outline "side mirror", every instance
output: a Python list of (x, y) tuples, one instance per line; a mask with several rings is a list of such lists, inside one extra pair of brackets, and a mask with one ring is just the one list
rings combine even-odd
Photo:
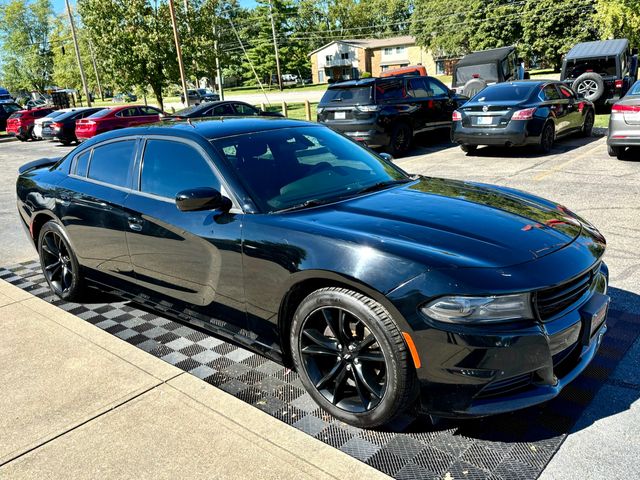
[(231, 207), (231, 202), (217, 190), (209, 187), (200, 187), (181, 191), (177, 194), (175, 199), (177, 208), (181, 211), (191, 211), (214, 210), (222, 209), (227, 210)]
[(388, 153), (384, 152), (378, 154), (380, 157), (389, 162), (392, 162), (393, 160), (393, 156)]

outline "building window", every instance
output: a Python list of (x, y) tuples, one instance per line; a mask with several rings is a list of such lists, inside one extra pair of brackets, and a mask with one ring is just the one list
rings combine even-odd
[(325, 79), (324, 76), (324, 72), (323, 70), (319, 70), (318, 73), (318, 82), (320, 83), (324, 83)]
[(383, 71), (383, 72), (387, 70), (388, 68), (388, 66), (387, 65), (383, 65), (382, 67), (381, 65), (381, 71)]
[(400, 68), (408, 67), (409, 64), (407, 63), (402, 63), (404, 64), (400, 64), (399, 67)]
[(445, 61), (443, 60), (436, 60), (435, 64), (436, 70), (436, 75), (444, 75), (445, 73)]
[(326, 61), (327, 62), (331, 62), (333, 60), (333, 56), (332, 55), (328, 55), (325, 57)]
[(405, 52), (405, 47), (403, 46), (399, 46), (401, 47), (396, 47), (396, 54), (401, 54)]
[(393, 53), (393, 48), (387, 47), (388, 48), (384, 48), (384, 55), (392, 55)]
[(342, 53), (341, 55), (341, 59), (345, 60), (349, 59), (349, 54), (347, 51), (346, 53)]

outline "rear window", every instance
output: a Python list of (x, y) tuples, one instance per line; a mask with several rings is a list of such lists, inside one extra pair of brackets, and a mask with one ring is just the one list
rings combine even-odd
[(10, 104), (0, 104), (0, 109), (9, 114), (21, 110), (20, 106), (16, 104), (12, 104), (8, 103)]
[(634, 83), (630, 90), (628, 91), (627, 95), (638, 96), (640, 96), (640, 81), (636, 81), (638, 82)]
[(567, 62), (565, 69), (565, 78), (576, 78), (584, 73), (591, 72), (597, 73), (604, 76), (613, 76), (617, 75), (617, 71), (615, 57), (604, 59), (589, 59), (574, 61), (571, 60)]
[(466, 84), (470, 80), (474, 78), (479, 78), (488, 82), (494, 82), (499, 81), (498, 68), (494, 62), (490, 64), (486, 64), (462, 66), (456, 68), (455, 73), (456, 86), (461, 86)]
[(371, 104), (372, 102), (372, 89), (371, 85), (364, 86), (339, 88), (331, 88), (326, 91), (321, 100), (320, 104), (350, 105)]
[(110, 112), (111, 114), (112, 110), (107, 108), (108, 109), (101, 110), (93, 114), (86, 118), (101, 118), (107, 116)]
[(524, 83), (520, 84), (500, 84), (488, 86), (471, 99), (473, 101), (481, 103), (487, 102), (506, 101), (520, 102), (528, 99), (538, 84), (533, 83)]
[(22, 112), (16, 112), (12, 114), (11, 114), (9, 118), (20, 118), (24, 115), (23, 114)]

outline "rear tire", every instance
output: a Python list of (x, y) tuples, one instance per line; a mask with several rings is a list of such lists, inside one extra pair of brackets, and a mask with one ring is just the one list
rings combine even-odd
[(544, 126), (539, 139), (538, 150), (542, 153), (547, 154), (552, 150), (555, 138), (555, 128), (553, 122), (548, 122)]
[(583, 137), (591, 137), (595, 120), (595, 115), (593, 111), (589, 110), (586, 114), (582, 128), (581, 133)]
[(79, 263), (70, 245), (65, 231), (56, 221), (48, 221), (42, 227), (39, 233), (37, 245), (42, 271), (49, 286), (53, 293), (63, 300), (76, 301), (82, 297), (84, 282)]
[(398, 158), (404, 156), (410, 149), (413, 138), (413, 132), (411, 127), (407, 123), (401, 122), (392, 127), (390, 141), (387, 150), (393, 157)]
[(410, 362), (410, 354), (398, 326), (384, 308), (374, 300), (364, 295), (345, 288), (329, 287), (314, 291), (302, 301), (295, 312), (291, 327), (290, 342), (294, 364), (304, 386), (315, 401), (331, 415), (351, 425), (366, 428), (373, 428), (387, 423), (403, 412), (414, 402), (417, 392), (416, 373)]
[(478, 146), (476, 145), (460, 145), (461, 150), (465, 153), (468, 154), (474, 154), (477, 150)]

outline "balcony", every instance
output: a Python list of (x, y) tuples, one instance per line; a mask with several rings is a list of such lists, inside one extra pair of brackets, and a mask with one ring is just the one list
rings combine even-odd
[(354, 62), (354, 61), (358, 60), (354, 58), (344, 59), (339, 58), (341, 59), (336, 59), (326, 60), (325, 63), (325, 67), (352, 67)]

